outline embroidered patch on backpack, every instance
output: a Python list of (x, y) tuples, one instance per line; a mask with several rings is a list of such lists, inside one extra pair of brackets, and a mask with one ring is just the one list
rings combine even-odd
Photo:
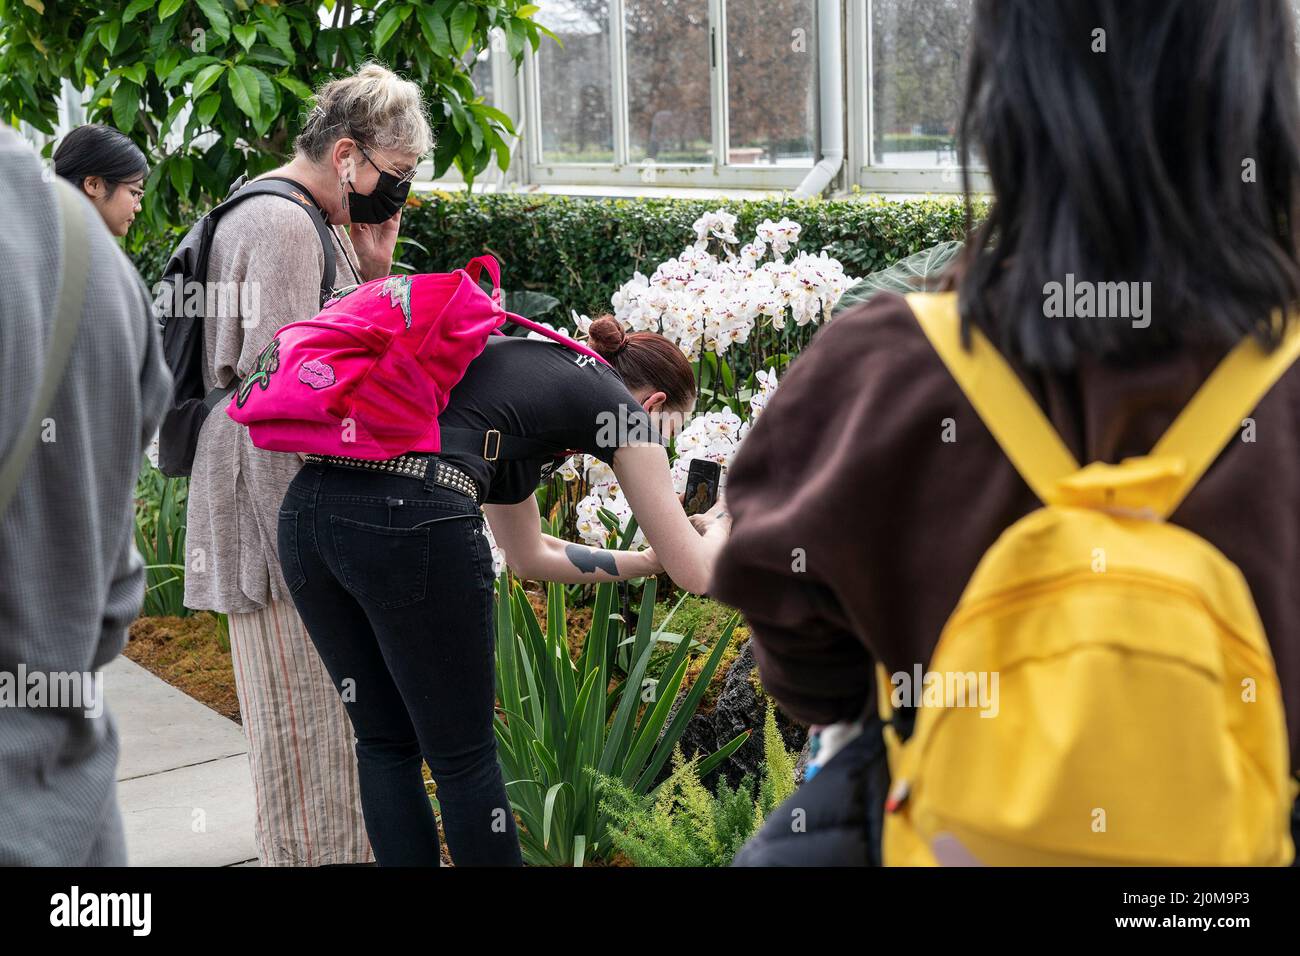
[(396, 275), (388, 277), (377, 293), (379, 297), (388, 296), (392, 307), (400, 307), (404, 315), (406, 329), (410, 329), (412, 321), (411, 306), (411, 280), (409, 276)]
[(236, 406), (242, 408), (251, 396), (253, 388), (256, 384), (264, 391), (269, 387), (270, 377), (279, 367), (279, 338), (274, 338), (259, 354), (254, 367), (241, 383), (236, 395)]
[(358, 289), (359, 285), (355, 284), (351, 284), (332, 291), (331, 296), (322, 304), (322, 309), (327, 309), (332, 307)]
[(325, 388), (335, 384), (336, 379), (334, 369), (328, 364), (320, 360), (310, 360), (300, 366), (298, 377), (299, 381), (317, 390)]

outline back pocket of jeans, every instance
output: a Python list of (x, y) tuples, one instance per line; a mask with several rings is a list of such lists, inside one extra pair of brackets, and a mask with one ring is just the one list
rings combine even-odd
[(305, 583), (305, 575), (302, 569), (297, 532), (299, 512), (282, 510), (278, 512), (277, 547), (282, 573), (288, 590), (291, 594), (299, 590)]
[(338, 559), (341, 583), (354, 595), (380, 608), (389, 609), (412, 605), (424, 600), (426, 595), (430, 544), (428, 528), (399, 528), (367, 524), (336, 515), (330, 515), (332, 536)]

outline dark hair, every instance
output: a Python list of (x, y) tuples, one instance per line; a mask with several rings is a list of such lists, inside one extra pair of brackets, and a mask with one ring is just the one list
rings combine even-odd
[(611, 362), (629, 390), (646, 387), (665, 392), (668, 406), (673, 410), (691, 411), (696, 400), (696, 383), (693, 369), (679, 348), (662, 335), (646, 331), (627, 334), (617, 319), (607, 315), (593, 321), (588, 332), (588, 341), (592, 349)]
[[(1229, 346), (1253, 331), (1271, 345), (1281, 332), (1268, 321), (1273, 310), (1290, 308), (1300, 297), (1295, 218), (1300, 152), (1294, 24), (1289, 0), (1180, 0), (1176, 2), (976, 0), (961, 136), (963, 156), (982, 150), (996, 197), (989, 216), (969, 242), (958, 271), (964, 331), (974, 321), (1005, 351), (1032, 366), (1071, 368), (1080, 353), (1134, 360), (1184, 345)], [(1048, 283), (1066, 283), (1068, 274), (1095, 282), (1149, 282), (1150, 328), (1112, 318), (1046, 318), (1044, 304)], [(969, 176), (965, 178), (969, 222)]]
[(126, 135), (111, 127), (100, 124), (78, 126), (65, 136), (53, 154), (54, 170), (61, 177), (80, 187), (88, 176), (99, 176), (108, 184), (110, 195), (118, 184), (135, 181), (147, 175), (149, 168), (145, 155)]

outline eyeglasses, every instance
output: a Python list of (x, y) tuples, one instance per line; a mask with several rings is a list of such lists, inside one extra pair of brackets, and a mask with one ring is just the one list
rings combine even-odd
[(145, 194), (145, 190), (141, 187), (127, 184), (119, 181), (115, 181), (114, 185), (126, 186), (135, 203), (141, 202)]
[(418, 167), (413, 168), (405, 172), (395, 169), (386, 170), (382, 168), (374, 162), (364, 148), (358, 143), (357, 145), (363, 156), (376, 170), (382, 173), (387, 173), (395, 177), (402, 183), (411, 183), (417, 175)]

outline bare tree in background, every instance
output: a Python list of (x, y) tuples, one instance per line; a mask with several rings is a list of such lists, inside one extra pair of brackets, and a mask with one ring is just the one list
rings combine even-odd
[(909, 133), (918, 128), (922, 134), (953, 135), (960, 108), (964, 76), (965, 55), (972, 12), (972, 0), (873, 0), (872, 13), (875, 68), (873, 80), (873, 126), (875, 162), (882, 162), (886, 133)]

